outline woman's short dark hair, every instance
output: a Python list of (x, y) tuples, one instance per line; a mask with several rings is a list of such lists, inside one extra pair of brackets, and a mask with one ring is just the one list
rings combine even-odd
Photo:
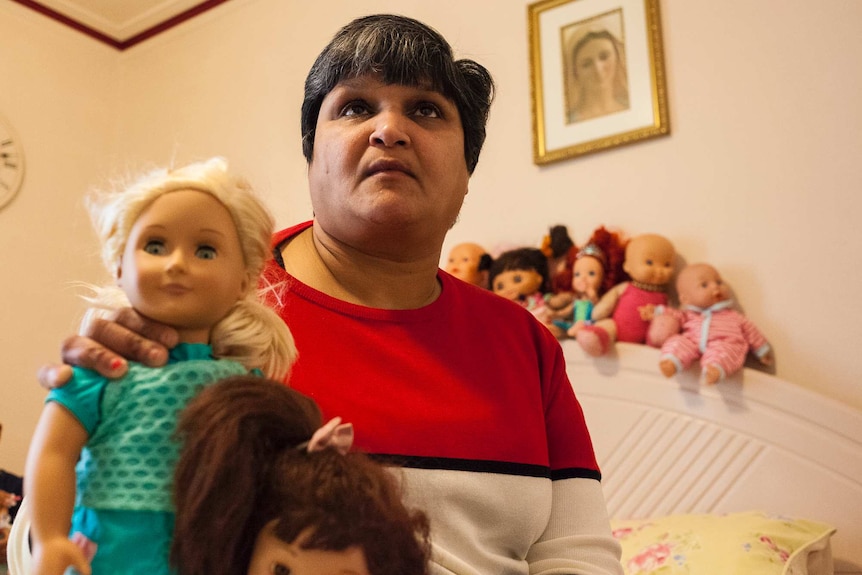
[(367, 74), (378, 74), (384, 83), (411, 86), (428, 86), (454, 102), (459, 112), (464, 135), (464, 151), (468, 172), (473, 174), (486, 134), (486, 125), (494, 92), (494, 84), (489, 72), (481, 65), (469, 59), (454, 60), (450, 45), (436, 30), (414, 19), (396, 15), (373, 15), (356, 19), (339, 30), (314, 63), (306, 79), (301, 115), (301, 128), (303, 153), (309, 164), (312, 160), (317, 120), (323, 99), (339, 82)]

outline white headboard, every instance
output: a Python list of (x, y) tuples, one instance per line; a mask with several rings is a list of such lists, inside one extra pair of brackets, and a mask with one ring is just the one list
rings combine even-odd
[(756, 510), (830, 523), (839, 529), (832, 542), (836, 573), (862, 573), (862, 413), (836, 401), (770, 375), (749, 368), (714, 386), (700, 386), (697, 366), (668, 380), (658, 370), (658, 349), (619, 342), (607, 357), (589, 358), (573, 340), (562, 342), (570, 379), (584, 409), (602, 471), (604, 491), (612, 518), (644, 518), (677, 513), (717, 513)]

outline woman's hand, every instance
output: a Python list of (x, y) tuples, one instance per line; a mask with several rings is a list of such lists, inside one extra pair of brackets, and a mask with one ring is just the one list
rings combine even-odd
[(91, 369), (108, 378), (122, 377), (128, 370), (127, 359), (154, 367), (162, 366), (167, 362), (168, 350), (178, 344), (178, 334), (173, 328), (147, 319), (131, 308), (124, 308), (113, 313), (110, 317), (93, 319), (88, 325), (85, 334), (69, 337), (63, 342), (61, 354), (64, 364), (49, 364), (41, 367), (38, 373), (38, 380), (43, 387), (50, 389), (64, 385), (72, 375), (72, 365)]

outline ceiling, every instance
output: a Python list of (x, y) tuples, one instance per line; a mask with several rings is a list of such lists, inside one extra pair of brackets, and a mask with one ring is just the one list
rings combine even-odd
[(168, 29), (228, 0), (27, 0), (12, 0), (18, 3), (29, 7), (57, 21), (121, 50), (129, 47)]

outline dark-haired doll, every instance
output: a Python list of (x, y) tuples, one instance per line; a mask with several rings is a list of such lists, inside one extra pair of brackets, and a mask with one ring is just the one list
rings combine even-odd
[(545, 255), (539, 248), (519, 248), (504, 252), (491, 263), (489, 274), (489, 282), (491, 290), (498, 295), (518, 303), (527, 309), (542, 322), (547, 324), (549, 318), (545, 298), (549, 285), (548, 261)]
[(321, 413), (312, 399), (275, 381), (251, 376), (235, 376), (202, 391), (182, 413), (177, 430), (183, 445), (175, 476), (176, 525), (171, 560), (181, 575), (264, 575), (298, 573), (317, 575), (347, 572), (362, 575), (426, 575), (430, 550), (428, 518), (421, 512), (409, 510), (403, 505), (397, 476), (362, 453), (348, 451), (352, 437), (337, 418), (321, 427)]
[(572, 267), (578, 248), (569, 235), (568, 228), (563, 225), (555, 225), (550, 228), (548, 234), (543, 238), (541, 249), (548, 260), (549, 282), (549, 291), (555, 294), (567, 293), (571, 290), (572, 274)]

